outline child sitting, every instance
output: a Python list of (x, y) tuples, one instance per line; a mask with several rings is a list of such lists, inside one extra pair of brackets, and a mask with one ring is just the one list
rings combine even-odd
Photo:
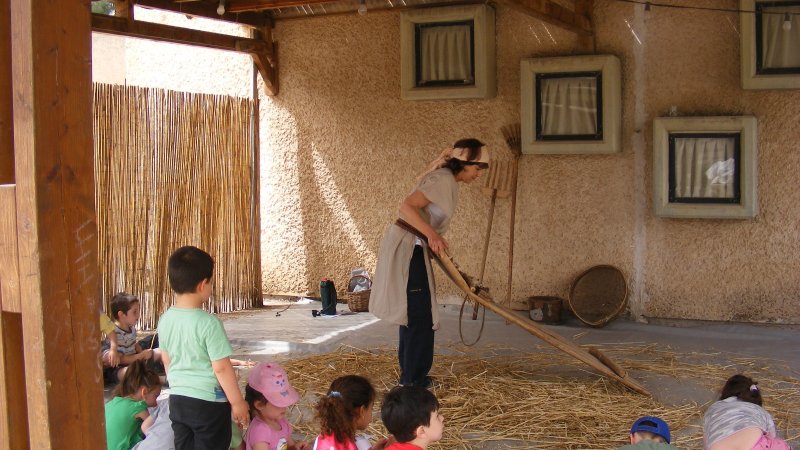
[[(101, 348), (101, 360), (104, 368), (116, 368), (120, 362), (120, 355), (118, 351), (117, 336), (115, 332), (116, 325), (110, 319), (106, 313), (101, 310), (100, 313), (100, 328), (103, 335), (103, 345)], [(102, 350), (107, 346), (108, 350)]]
[(250, 407), (251, 421), (244, 438), (246, 450), (284, 450), (288, 449), (305, 450), (308, 446), (306, 442), (296, 443), (292, 437), (292, 427), (286, 419), (285, 414), (287, 408), (298, 401), (299, 397), (297, 393), (290, 384), (285, 370), (277, 364), (264, 362), (257, 365), (252, 369), (248, 377), (248, 383), (245, 388), (245, 399)]
[(156, 406), (156, 401), (161, 391), (161, 384), (158, 376), (154, 371), (147, 369), (145, 361), (139, 360), (133, 362), (128, 368), (123, 379), (114, 392), (115, 397), (106, 404), (105, 411), (107, 445), (109, 450), (129, 450), (137, 443), (143, 439), (143, 434), (151, 425), (152, 421), (147, 410), (148, 406)]
[(629, 438), (630, 444), (619, 448), (619, 450), (665, 450), (676, 449), (676, 447), (669, 445), (671, 440), (670, 430), (668, 424), (660, 418), (651, 416), (645, 416), (636, 420), (631, 427)]
[(321, 425), (321, 433), (317, 438), (314, 444), (313, 450), (383, 450), (388, 440), (384, 439), (372, 446), (366, 438), (354, 436), (356, 432), (367, 428), (372, 419), (372, 409), (376, 395), (375, 390), (367, 378), (355, 375), (349, 375), (340, 377), (333, 381), (326, 395), (319, 400), (317, 406), (317, 415)]
[(398, 386), (385, 395), (381, 411), (381, 418), (388, 431), (393, 435), (396, 442), (388, 446), (385, 450), (407, 450), (426, 449), (428, 445), (441, 439), (443, 432), (443, 416), (438, 412), (440, 406), (435, 396), (425, 388), (417, 386)]
[[(132, 450), (175, 450), (175, 437), (172, 427), (172, 422), (170, 418), (169, 397), (169, 393), (162, 393), (157, 402), (157, 406), (148, 409), (150, 415), (154, 420), (152, 425), (149, 429), (145, 431), (145, 439), (134, 446)], [(232, 419), (231, 426), (232, 436), (229, 448), (237, 450), (246, 450), (241, 430)], [(253, 367), (254, 362), (235, 359), (231, 359), (233, 366), (249, 367)]]
[(152, 358), (156, 361), (161, 361), (161, 355), (160, 350), (142, 349), (137, 341), (137, 331), (135, 327), (140, 317), (140, 306), (138, 297), (123, 292), (114, 295), (110, 304), (110, 308), (115, 325), (113, 334), (116, 338), (116, 351), (119, 359), (114, 358), (113, 349), (114, 343), (110, 332), (103, 346), (104, 379), (108, 382), (117, 382), (124, 377), (126, 366), (137, 360)]
[(738, 374), (728, 379), (722, 390), (720, 400), (712, 404), (705, 413), (704, 420), (704, 448), (711, 450), (749, 450), (754, 449), (789, 450), (789, 446), (782, 440), (776, 436), (776, 429), (772, 416), (761, 407), (762, 403), (761, 393), (756, 382), (749, 377)]

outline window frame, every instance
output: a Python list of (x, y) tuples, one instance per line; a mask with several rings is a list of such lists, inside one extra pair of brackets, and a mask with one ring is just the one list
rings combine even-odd
[[(751, 90), (768, 89), (800, 89), (800, 71), (795, 71), (792, 67), (788, 70), (780, 68), (763, 69), (760, 56), (763, 50), (760, 36), (761, 24), (759, 12), (764, 5), (775, 7), (785, 4), (789, 6), (800, 6), (800, 2), (796, 0), (770, 0), (766, 1), (752, 0), (740, 0), (740, 14), (740, 59), (740, 69), (741, 85), (743, 89)], [(800, 52), (800, 42), (798, 42), (796, 51)]]
[[(596, 154), (615, 153), (621, 151), (621, 68), (619, 59), (613, 55), (590, 55), (586, 56), (539, 58), (522, 59), (521, 64), (521, 94), (522, 152), (528, 154)], [(540, 75), (549, 76), (580, 76), (588, 73), (598, 73), (597, 102), (597, 133), (593, 135), (561, 135), (541, 136), (541, 110)]]
[[(661, 117), (654, 119), (653, 130), (653, 200), (654, 214), (659, 217), (668, 218), (737, 219), (749, 219), (757, 216), (757, 119), (752, 116), (718, 116), (716, 117)], [(735, 159), (739, 196), (738, 201), (722, 198), (686, 198), (679, 200), (674, 199), (675, 171), (674, 148), (674, 139), (678, 137), (729, 137), (733, 135), (738, 135), (738, 155)]]
[[(495, 24), (495, 11), (491, 6), (484, 4), (479, 5), (470, 5), (415, 9), (401, 12), (401, 100), (422, 100), (492, 98), (496, 93)], [(437, 83), (425, 86), (417, 86), (417, 63), (418, 59), (417, 32), (417, 25), (458, 23), (472, 21), (473, 25), (472, 48), (472, 61), (474, 84), (457, 83), (444, 85)]]

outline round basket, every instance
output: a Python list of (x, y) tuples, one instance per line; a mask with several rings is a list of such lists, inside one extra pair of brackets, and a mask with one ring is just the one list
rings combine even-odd
[(624, 308), (628, 294), (627, 283), (623, 274), (618, 268), (608, 265), (600, 265), (589, 268), (576, 278), (571, 287), (569, 297), (569, 307), (578, 319), (587, 325), (594, 327), (602, 327), (615, 318)]
[[(369, 309), (369, 299), (371, 291), (371, 281), (369, 277), (362, 275), (358, 275), (351, 277), (348, 283), (347, 298), (347, 302), (349, 309), (353, 312), (367, 312)], [(352, 291), (358, 286), (365, 286), (369, 287), (356, 292)]]

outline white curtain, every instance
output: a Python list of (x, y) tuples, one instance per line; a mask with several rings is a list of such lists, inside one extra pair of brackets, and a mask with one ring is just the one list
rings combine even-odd
[[(800, 67), (800, 6), (786, 7), (764, 8), (763, 11), (771, 14), (761, 14), (762, 32), (760, 37), (762, 41), (762, 68), (779, 68)], [(790, 13), (791, 28), (787, 31), (783, 28), (786, 12)]]
[(470, 27), (466, 25), (442, 25), (444, 26), (424, 27), (420, 29), (420, 82), (462, 80), (470, 83), (474, 82), (471, 72), (472, 51), (470, 39)]
[(593, 77), (542, 78), (540, 85), (541, 93), (541, 108), (540, 117), (543, 135), (578, 135), (595, 134), (597, 130), (597, 80)]
[(675, 196), (685, 198), (730, 198), (734, 197), (735, 165), (735, 139), (731, 137), (719, 138), (677, 138), (675, 142)]

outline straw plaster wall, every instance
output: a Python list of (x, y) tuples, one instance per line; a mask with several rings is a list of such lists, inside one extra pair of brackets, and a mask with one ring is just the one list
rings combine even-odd
[[(627, 3), (599, 0), (594, 11), (598, 53), (618, 54), (623, 64), (623, 151), (607, 156), (523, 156), (520, 167), (513, 291), (515, 301), (531, 295), (567, 295), (572, 278), (593, 264), (614, 264), (626, 274), (630, 287), (630, 310), (637, 317), (800, 323), (800, 239), (795, 222), (800, 210), (800, 194), (796, 188), (800, 157), (791, 145), (800, 140), (800, 91), (743, 91), (739, 86), (738, 16), (731, 13), (654, 9), (648, 13)], [(504, 125), (519, 121), (519, 60), (526, 57), (580, 54), (574, 35), (499, 5), (497, 9), (497, 95), (495, 99), (411, 102), (399, 100), (399, 12), (279, 21), (274, 34), (280, 46), (280, 95), (261, 100), (262, 260), (265, 291), (316, 290), (320, 277), (331, 276), (341, 288), (353, 266), (374, 268), (378, 244), (402, 197), (412, 188), (414, 178), (441, 149), (460, 137), (480, 137), (500, 159), (509, 156), (499, 130)], [(652, 119), (665, 114), (673, 104), (685, 115), (753, 114), (759, 119), (758, 217), (750, 221), (656, 219), (651, 206)], [(462, 187), (461, 200), (448, 238), (453, 254), (467, 271), (477, 275), (490, 198), (475, 184)], [(507, 260), (509, 201), (498, 200), (486, 279), (496, 298), (504, 298)], [(737, 8), (736, 0), (714, 1), (714, 7)], [(439, 291), (454, 293), (440, 275)]]

